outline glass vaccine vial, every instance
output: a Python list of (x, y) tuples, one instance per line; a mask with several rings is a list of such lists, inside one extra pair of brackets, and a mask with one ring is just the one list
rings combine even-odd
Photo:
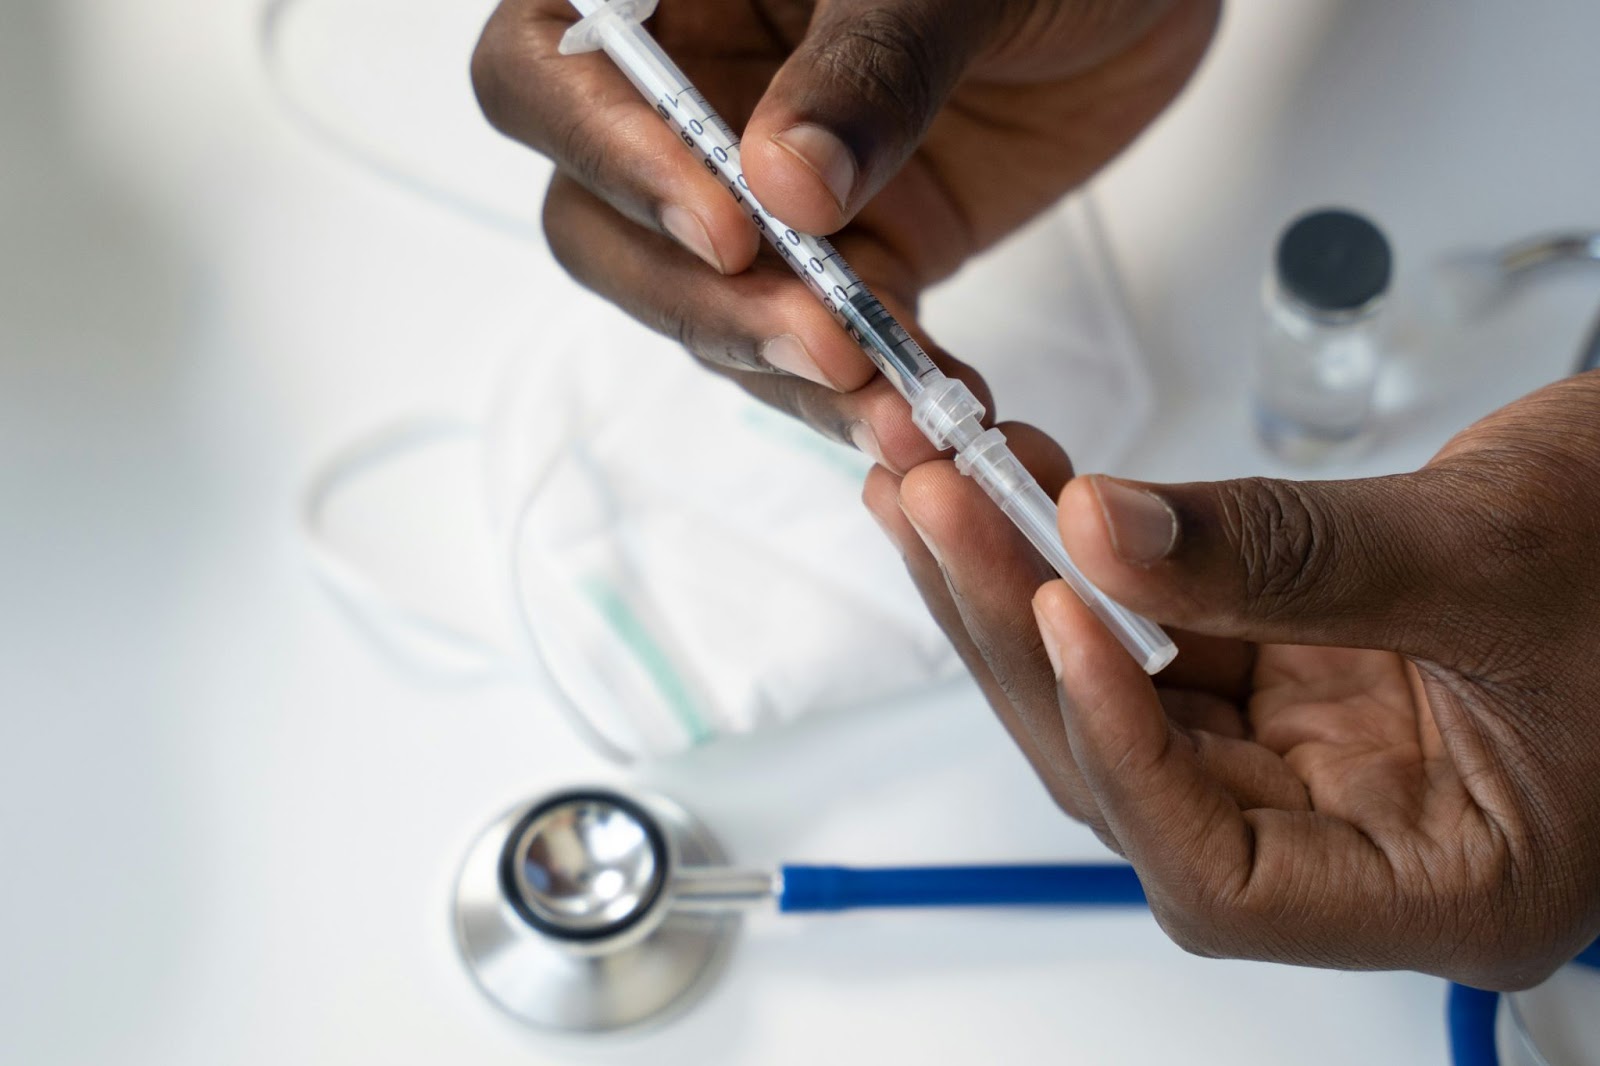
[(1392, 253), (1385, 235), (1369, 220), (1348, 210), (1326, 209), (1307, 214), (1293, 221), (1278, 238), (1273, 267), (1263, 283), (1264, 328), (1258, 356), (1254, 404), (1257, 437), (1277, 457), (1298, 465), (1315, 465), (1356, 454), (1371, 440), (1373, 400), (1381, 356), (1380, 315), (1392, 278)]

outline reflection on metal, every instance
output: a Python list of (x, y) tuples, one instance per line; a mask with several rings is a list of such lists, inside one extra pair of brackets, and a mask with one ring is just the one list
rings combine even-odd
[(685, 1007), (708, 988), (724, 964), (739, 927), (739, 913), (723, 909), (713, 913), (671, 905), (673, 876), (683, 866), (720, 866), (726, 857), (705, 828), (683, 809), (657, 797), (629, 797), (601, 789), (579, 789), (504, 814), (475, 841), (461, 869), (454, 903), (457, 946), (474, 978), (494, 1002), (518, 1019), (540, 1028), (593, 1034), (654, 1021)]
[[(1576, 263), (1600, 263), (1600, 230), (1549, 234), (1508, 245), (1497, 254), (1496, 261), (1503, 278), (1508, 282), (1516, 281), (1529, 272), (1554, 265)], [(1600, 367), (1600, 314), (1580, 351), (1574, 372), (1580, 373)]]

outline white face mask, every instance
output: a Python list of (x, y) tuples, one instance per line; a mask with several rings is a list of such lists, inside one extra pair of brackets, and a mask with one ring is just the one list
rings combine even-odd
[[(385, 645), (437, 673), (476, 678), (515, 672), (520, 658), (536, 659), (549, 692), (599, 751), (620, 760), (666, 756), (709, 741), (789, 721), (817, 710), (877, 704), (959, 676), (958, 659), (921, 604), (897, 555), (859, 501), (869, 459), (764, 406), (687, 359), (675, 345), (597, 305), (512, 353), (481, 428), (443, 419), (413, 419), (388, 428), (336, 457), (311, 486), (306, 511), (307, 536), (321, 577)], [(333, 493), (391, 459), (462, 436), (474, 437), (483, 473), (482, 496), (495, 548), (488, 552), (522, 639), (517, 653), (498, 649), (477, 633), (505, 628), (492, 619), (453, 626), (423, 607), (404, 608), (331, 543), (321, 516)]]
[[(617, 760), (659, 757), (824, 710), (869, 706), (941, 685), (961, 673), (958, 659), (922, 604), (896, 555), (859, 501), (866, 458), (759, 404), (607, 305), (586, 297), (559, 320), (512, 346), (482, 422), (416, 417), (389, 426), (333, 457), (307, 488), (303, 522), (317, 572), (367, 632), (411, 664), (456, 678), (539, 677), (542, 706), (559, 706), (595, 749)], [(971, 353), (995, 389), (1002, 415), (1031, 420), (1067, 446), (1082, 470), (1104, 469), (1144, 425), (1150, 393), (1089, 207), (1076, 200), (928, 297), (923, 320), (952, 351)], [(405, 599), (332, 543), (323, 516), (331, 496), (393, 459), (452, 438), (473, 454), (461, 464), (487, 521), (481, 542), (448, 550), (479, 559), (505, 603), (481, 605), (473, 617), (451, 623), (416, 597)], [(417, 484), (407, 510), (425, 516), (436, 489)], [(1018, 276), (1032, 279), (1025, 291), (1003, 281)]]

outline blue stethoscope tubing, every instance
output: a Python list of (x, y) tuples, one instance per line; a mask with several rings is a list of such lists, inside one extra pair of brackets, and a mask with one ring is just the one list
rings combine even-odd
[[(778, 909), (786, 913), (824, 912), (856, 908), (995, 906), (1145, 906), (1148, 900), (1133, 868), (1124, 864), (1061, 864), (1051, 865), (861, 868), (830, 865), (782, 865)], [(1446, 1011), (1451, 1060), (1454, 1066), (1501, 1066), (1494, 1036), (1500, 993), (1450, 983)], [(1574, 958), (1573, 963), (1600, 970), (1600, 943), (1599, 939)]]
[(780, 868), (782, 886), (776, 898), (779, 910), (786, 913), (833, 911), (862, 907), (1052, 906), (1146, 906), (1146, 897), (1132, 867), (1123, 864), (1083, 865), (1041, 865), (863, 868), (828, 865), (786, 865)]
[[(1453, 1066), (1500, 1066), (1495, 1034), (1500, 993), (1452, 983), (1447, 996), (1447, 1025)], [(1589, 945), (1572, 960), (1573, 964), (1600, 970), (1600, 939)]]

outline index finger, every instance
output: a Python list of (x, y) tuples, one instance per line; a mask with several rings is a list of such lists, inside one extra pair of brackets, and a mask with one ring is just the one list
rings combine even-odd
[(487, 24), (472, 58), (472, 82), (482, 110), (495, 129), (549, 157), (560, 168), (633, 222), (669, 235), (722, 273), (736, 273), (751, 265), (759, 245), (759, 235), (741, 208), (718, 179), (696, 161), (661, 117), (603, 52), (561, 56), (559, 41), (578, 17), (566, 0), (504, 0)]

